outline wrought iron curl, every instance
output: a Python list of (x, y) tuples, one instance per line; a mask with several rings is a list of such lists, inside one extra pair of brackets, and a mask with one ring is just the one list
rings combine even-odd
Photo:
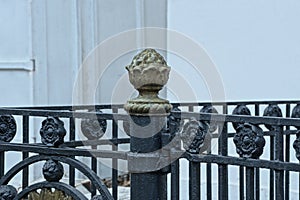
[(11, 115), (1, 115), (0, 118), (0, 141), (6, 142), (10, 142), (15, 136), (16, 135), (17, 127), (16, 122), (13, 116)]
[(101, 196), (103, 195), (96, 195), (92, 197), (91, 200), (103, 200), (105, 199)]
[[(81, 130), (84, 136), (91, 140), (98, 139), (102, 137), (105, 133), (107, 128), (107, 121), (104, 119), (102, 119), (97, 116), (98, 117), (87, 119), (83, 119), (81, 122)], [(95, 112), (100, 113), (102, 113), (102, 111), (98, 109), (97, 108)]]
[(180, 110), (179, 108), (174, 106), (171, 111), (171, 114), (168, 116), (167, 121), (167, 127), (170, 132), (171, 135), (174, 135), (179, 132), (182, 127), (183, 123), (181, 119), (182, 118), (176, 118), (172, 112), (181, 112), (181, 108)]
[(64, 174), (64, 170), (63, 165), (59, 162), (51, 159), (46, 161), (42, 169), (44, 178), (48, 181), (51, 182), (58, 182), (62, 178)]
[[(214, 107), (211, 105), (205, 105), (200, 111), (200, 113), (218, 114), (218, 112), (215, 107)], [(204, 121), (209, 124), (209, 131), (212, 133), (216, 131), (218, 127), (218, 124), (215, 122), (211, 120), (209, 121)]]
[(64, 127), (64, 122), (62, 121), (57, 117), (49, 117), (42, 122), (42, 126), (40, 130), (40, 133), (43, 145), (44, 144), (50, 146), (58, 147), (60, 145), (64, 143), (64, 138), (66, 134), (66, 131)]
[[(263, 115), (263, 116), (276, 117), (282, 117), (282, 112), (280, 108), (277, 104), (269, 104), (265, 109)], [(265, 126), (268, 130), (273, 131), (277, 130), (279, 127), (277, 126), (265, 124)]]
[(297, 131), (295, 142), (294, 140), (293, 144), (293, 148), (295, 149), (296, 155), (296, 157), (299, 161), (300, 159), (300, 130)]
[[(295, 149), (296, 157), (299, 161), (300, 159), (300, 126), (295, 126), (297, 129), (298, 130), (296, 134), (296, 138), (294, 142), (293, 143), (293, 148)], [(294, 118), (300, 118), (300, 105), (299, 103), (293, 108), (291, 117)]]
[(265, 146), (265, 140), (263, 136), (263, 130), (258, 126), (247, 123), (244, 124), (239, 126), (238, 126), (236, 131), (237, 131), (233, 138), (233, 140), (236, 146), (236, 152), (241, 156), (239, 157), (250, 158), (258, 158), (262, 155), (264, 146)]
[[(300, 118), (300, 104), (298, 104), (293, 108), (291, 117), (294, 118)], [(299, 130), (300, 130), (300, 126), (294, 126)]]
[[(250, 117), (251, 113), (249, 109), (246, 105), (241, 105), (243, 104), (239, 105), (233, 110), (232, 114), (235, 115), (249, 115)], [(239, 126), (243, 126), (244, 123), (242, 123), (232, 122), (232, 124), (235, 130), (237, 130)]]
[(212, 137), (210, 132), (209, 131), (209, 125), (205, 122), (201, 121), (197, 121), (197, 120), (193, 118), (184, 124), (184, 125), (180, 133), (181, 141), (182, 139), (184, 149), (188, 152), (194, 154), (196, 154), (204, 152), (209, 147), (210, 143)]
[(3, 200), (12, 200), (16, 197), (17, 193), (17, 192), (16, 188), (10, 185), (1, 185), (0, 188), (0, 199)]

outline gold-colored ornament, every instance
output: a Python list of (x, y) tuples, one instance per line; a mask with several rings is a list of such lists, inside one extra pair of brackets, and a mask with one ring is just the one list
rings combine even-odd
[(44, 188), (38, 193), (37, 191), (29, 193), (28, 200), (73, 200), (73, 198), (64, 194), (63, 192), (55, 189), (53, 192), (50, 189)]

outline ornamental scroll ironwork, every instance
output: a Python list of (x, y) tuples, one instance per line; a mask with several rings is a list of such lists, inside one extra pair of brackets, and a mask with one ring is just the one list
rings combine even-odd
[(101, 196), (103, 195), (95, 195), (94, 198), (93, 196), (91, 200), (103, 200), (105, 199)]
[[(234, 109), (232, 114), (235, 115), (251, 115), (251, 113), (249, 109), (246, 105), (239, 105)], [(237, 130), (238, 127), (243, 125), (245, 123), (232, 122), (232, 124), (235, 130)]]
[(184, 124), (184, 125), (180, 133), (181, 141), (182, 139), (184, 149), (188, 152), (194, 154), (196, 154), (204, 152), (209, 147), (211, 139), (212, 139), (211, 133), (209, 131), (209, 125), (205, 122), (201, 121), (197, 121), (197, 120), (193, 118)]
[[(298, 126), (294, 126), (297, 128), (296, 139), (293, 144), (293, 148), (295, 149), (296, 156), (299, 161), (300, 159), (300, 127)], [(294, 118), (300, 118), (300, 104), (298, 104), (293, 108), (291, 117)]]
[[(263, 116), (276, 117), (282, 117), (282, 112), (280, 108), (277, 104), (270, 104), (270, 105), (266, 107), (264, 111)], [(280, 127), (278, 126), (270, 125), (266, 124), (265, 126), (268, 130), (273, 131), (277, 130)]]
[[(217, 110), (216, 109), (216, 108), (211, 105), (205, 105), (200, 111), (200, 113), (207, 113), (214, 114), (218, 114)], [(209, 124), (209, 132), (213, 133), (214, 132), (217, 130), (218, 126), (219, 125), (215, 122), (211, 121), (204, 121)]]
[(43, 175), (46, 180), (50, 182), (58, 182), (63, 177), (64, 171), (63, 165), (59, 162), (57, 161), (50, 160), (46, 161), (43, 167), (42, 172), (43, 170)]
[(40, 130), (41, 140), (42, 138), (42, 143), (48, 146), (52, 146), (57, 147), (62, 144), (64, 143), (64, 138), (66, 134), (66, 130), (65, 130), (63, 121), (62, 121), (57, 117), (49, 117), (42, 122), (42, 126)]
[[(170, 133), (172, 136), (179, 132), (182, 127), (183, 123), (181, 119), (182, 118), (176, 118), (172, 112), (168, 117), (167, 120), (167, 128), (169, 129)], [(171, 111), (174, 112), (180, 112), (181, 110), (176, 106), (174, 106)]]
[(10, 142), (14, 137), (16, 135), (17, 127), (16, 122), (13, 116), (9, 115), (1, 115), (0, 118), (0, 141), (6, 142)]
[[(45, 179), (49, 182), (57, 182), (61, 180), (63, 176), (64, 172), (64, 170), (63, 166), (60, 162), (50, 159), (45, 162), (42, 169), (43, 175)], [(49, 188), (41, 188), (40, 192), (36, 191), (30, 192), (28, 196), (28, 200), (45, 200), (43, 199), (52, 200), (58, 200), (56, 199), (63, 200), (72, 200), (73, 198), (67, 195), (62, 191), (58, 190), (59, 189), (52, 190)]]
[[(99, 139), (100, 138), (105, 134), (107, 127), (107, 121), (104, 119), (102, 119), (97, 116), (97, 117), (92, 118), (88, 119), (83, 119), (81, 122), (81, 130), (84, 136), (91, 140)], [(102, 111), (97, 109), (95, 112), (98, 113), (102, 113)]]
[(12, 200), (16, 197), (17, 193), (16, 187), (15, 189), (13, 186), (9, 185), (1, 185), (0, 188), (0, 199), (3, 200)]
[(258, 126), (247, 123), (242, 124), (244, 125), (239, 125), (236, 130), (236, 134), (234, 135), (233, 140), (236, 146), (236, 152), (241, 156), (239, 157), (250, 158), (258, 158), (262, 155), (264, 146), (265, 146), (265, 140), (263, 136), (263, 130)]

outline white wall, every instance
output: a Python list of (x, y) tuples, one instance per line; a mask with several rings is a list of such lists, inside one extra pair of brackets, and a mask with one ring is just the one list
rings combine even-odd
[[(179, 32), (189, 37), (204, 48), (215, 64), (223, 80), (223, 84), (225, 91), (225, 100), (238, 100), (299, 99), (300, 84), (298, 83), (300, 79), (300, 28), (299, 24), (300, 16), (300, 2), (295, 0), (279, 1), (268, 0), (262, 1), (242, 1), (238, 0), (220, 1), (216, 0), (206, 1), (192, 0), (188, 1), (174, 0), (168, 0), (168, 28)], [(201, 77), (202, 74), (191, 73), (193, 69), (191, 65), (178, 56), (169, 53), (168, 58), (168, 63), (183, 76), (184, 82), (186, 82), (194, 87), (194, 94), (198, 101), (208, 101), (212, 100), (208, 87), (205, 82), (205, 77)], [(237, 199), (236, 194), (238, 194), (238, 176), (235, 176), (237, 168), (230, 167), (229, 174), (232, 175), (229, 181), (230, 188), (229, 195), (229, 199)], [(175, 95), (183, 92), (181, 84), (173, 80), (171, 75), (170, 80), (170, 86), (173, 91), (168, 93), (168, 97), (174, 100), (178, 99)], [(262, 179), (261, 194), (262, 199), (268, 199), (268, 183), (263, 180), (268, 180), (268, 174), (267, 170), (262, 170), (261, 175)], [(183, 186), (181, 196), (183, 199), (187, 198), (187, 194), (186, 190), (188, 185), (187, 173), (183, 171), (182, 180)], [(297, 198), (298, 193), (295, 189), (298, 185), (297, 181), (293, 175), (291, 177), (291, 198)], [(229, 149), (236, 156), (234, 146)], [(268, 154), (267, 143), (264, 154)], [(201, 195), (205, 195), (205, 188), (204, 188)], [(217, 181), (217, 175), (212, 179)], [(204, 173), (202, 177), (206, 177)]]
[[(211, 58), (215, 63), (223, 79), (226, 97), (227, 100), (277, 99), (299, 99), (299, 95), (300, 85), (298, 81), (300, 77), (300, 30), (299, 26), (300, 12), (300, 2), (295, 0), (279, 1), (268, 0), (262, 1), (241, 1), (237, 0), (221, 1), (215, 0), (209, 1), (189, 0), (191, 1), (172, 0), (168, 0), (168, 28), (178, 31), (190, 37), (205, 48)], [(206, 91), (205, 84), (201, 83), (196, 84), (192, 83), (195, 87), (198, 87), (197, 96), (199, 101), (210, 100), (209, 94)], [(169, 64), (174, 67), (181, 65), (185, 66), (185, 71), (190, 67), (173, 56), (169, 56)]]

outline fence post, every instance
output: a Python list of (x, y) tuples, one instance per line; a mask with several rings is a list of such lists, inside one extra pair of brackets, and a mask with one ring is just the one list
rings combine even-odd
[(132, 63), (125, 68), (128, 70), (130, 83), (139, 91), (139, 96), (127, 102), (124, 106), (124, 108), (130, 116), (130, 153), (128, 156), (128, 168), (131, 174), (131, 200), (149, 200), (158, 199), (162, 200), (167, 198), (167, 181), (165, 172), (162, 168), (169, 164), (167, 159), (161, 156), (162, 140), (162, 134), (165, 129), (167, 116), (170, 112), (172, 107), (168, 101), (158, 97), (158, 93), (167, 82), (168, 80), (170, 69), (162, 56), (152, 49), (146, 49), (134, 57)]

